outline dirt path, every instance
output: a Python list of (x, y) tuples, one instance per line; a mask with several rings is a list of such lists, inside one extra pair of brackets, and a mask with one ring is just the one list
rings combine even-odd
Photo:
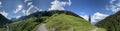
[(46, 27), (44, 26), (47, 24), (42, 23), (38, 28), (36, 31), (48, 31)]
[(9, 31), (9, 26), (7, 24), (7, 31)]
[(99, 29), (97, 28), (94, 29), (94, 30), (91, 31), (97, 31)]

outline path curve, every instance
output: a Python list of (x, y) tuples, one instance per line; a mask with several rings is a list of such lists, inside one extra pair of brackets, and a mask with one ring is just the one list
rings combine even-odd
[(47, 24), (41, 23), (41, 24), (36, 31), (48, 31), (45, 25)]
[(99, 29), (97, 28), (94, 29), (94, 30), (91, 31), (97, 31)]

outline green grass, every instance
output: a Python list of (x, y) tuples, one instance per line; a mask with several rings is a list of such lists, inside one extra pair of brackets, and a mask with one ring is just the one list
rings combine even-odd
[(10, 31), (37, 31), (35, 29), (38, 29), (36, 28), (37, 26), (37, 25), (41, 24), (37, 22), (34, 22), (38, 19), (33, 17), (22, 21), (15, 22), (10, 24), (9, 23)]
[[(8, 25), (10, 29), (8, 30), (11, 31), (36, 31), (37, 29), (40, 25), (40, 23), (45, 23), (48, 30), (48, 31), (52, 31), (53, 27), (54, 29), (55, 27), (56, 31), (73, 31), (71, 30), (80, 31), (90, 31), (95, 29), (96, 27), (90, 24), (90, 23), (83, 19), (79, 17), (71, 16), (73, 15), (59, 14), (54, 14), (50, 17), (46, 16), (42, 17), (36, 17), (38, 18), (34, 17), (28, 18), (28, 19), (15, 22), (12, 23)], [(98, 28), (98, 31), (106, 31), (106, 30), (102, 28)], [(0, 31), (6, 31), (6, 28), (0, 28)]]
[(0, 31), (6, 31), (6, 28), (0, 28)]
[(56, 31), (72, 31), (73, 28), (75, 31), (89, 31), (95, 29), (96, 27), (92, 25), (88, 22), (81, 18), (76, 17), (68, 15), (63, 14), (59, 14), (59, 15), (56, 14), (52, 16), (46, 20), (46, 26), (48, 30), (49, 28), (49, 31), (52, 31), (53, 27), (54, 29), (55, 27)]

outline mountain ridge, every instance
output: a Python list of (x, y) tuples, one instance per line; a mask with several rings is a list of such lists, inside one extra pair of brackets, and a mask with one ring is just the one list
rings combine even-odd
[[(11, 31), (36, 31), (41, 24), (42, 23), (46, 24), (46, 26), (48, 30), (49, 31), (51, 31), (51, 27), (54, 28), (56, 28), (56, 31), (70, 31), (74, 30), (79, 31), (86, 31), (95, 30), (102, 31), (100, 30), (105, 31), (105, 29), (101, 28), (95, 29), (98, 27), (91, 25), (93, 24), (89, 24), (91, 23), (87, 21), (81, 17), (74, 13), (70, 11), (67, 11), (63, 10), (65, 11), (61, 10), (63, 11), (59, 10), (53, 10), (51, 11), (43, 11), (34, 13), (27, 16), (26, 16), (19, 18), (20, 19), (7, 25), (10, 29), (8, 30)], [(0, 28), (0, 31), (4, 31), (9, 28), (3, 27), (5, 28)], [(22, 18), (22, 19), (21, 20), (21, 18)]]
[(107, 17), (96, 24), (96, 26), (107, 29), (107, 31), (120, 31), (120, 11), (118, 11), (118, 12), (114, 14)]
[(70, 15), (81, 18), (83, 18), (78, 15), (70, 11), (66, 10), (51, 10), (49, 11), (38, 11), (29, 15), (20, 17), (21, 18), (15, 19), (18, 20), (23, 20), (31, 17), (35, 17), (44, 16), (48, 16), (49, 17), (56, 13), (60, 14), (64, 13)]

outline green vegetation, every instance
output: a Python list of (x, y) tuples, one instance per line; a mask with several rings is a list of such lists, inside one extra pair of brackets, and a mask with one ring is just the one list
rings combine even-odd
[[(63, 11), (57, 10), (54, 10), (50, 11), (45, 11), (37, 12), (27, 16), (25, 16), (21, 18), (17, 21), (10, 23), (6, 23), (5, 21), (5, 25), (4, 23), (1, 29), (0, 27), (0, 31), (6, 31), (8, 29), (10, 31), (36, 31), (36, 30), (40, 25), (41, 23), (45, 23), (48, 30), (51, 31), (52, 31), (53, 28), (55, 28), (55, 31), (73, 31), (71, 30), (78, 31), (91, 31), (97, 28), (98, 27), (96, 27), (92, 25), (88, 22), (86, 21), (81, 17), (72, 12), (68, 11), (65, 11), (61, 10)], [(106, 30), (102, 28), (98, 28), (97, 31), (106, 31)], [(6, 21), (8, 21), (7, 19)]]
[(96, 24), (96, 26), (107, 29), (107, 31), (120, 31), (120, 11), (114, 14), (109, 16)]
[(6, 18), (1, 14), (0, 15), (0, 31), (6, 31), (6, 25), (12, 22), (13, 21), (11, 21)]
[(12, 22), (6, 18), (1, 14), (0, 15), (0, 28), (5, 27), (6, 23), (7, 24)]
[[(70, 15), (62, 14), (56, 14), (52, 16), (46, 20), (46, 27), (47, 27), (49, 31), (53, 31), (54, 28), (55, 30), (56, 31), (73, 31), (71, 30), (80, 31), (90, 31), (95, 29), (96, 27), (92, 25), (88, 22), (81, 18), (75, 17)], [(101, 31), (106, 31), (102, 29), (101, 29)], [(98, 30), (100, 31), (99, 28)]]
[(10, 27), (9, 31), (36, 31), (37, 28), (35, 27), (39, 27), (36, 25), (40, 25), (40, 24), (42, 20), (40, 20), (40, 18), (31, 17), (31, 18), (24, 20), (16, 22), (9, 24), (9, 29)]
[(106, 31), (106, 29), (102, 28), (98, 28), (98, 30), (96, 31)]

